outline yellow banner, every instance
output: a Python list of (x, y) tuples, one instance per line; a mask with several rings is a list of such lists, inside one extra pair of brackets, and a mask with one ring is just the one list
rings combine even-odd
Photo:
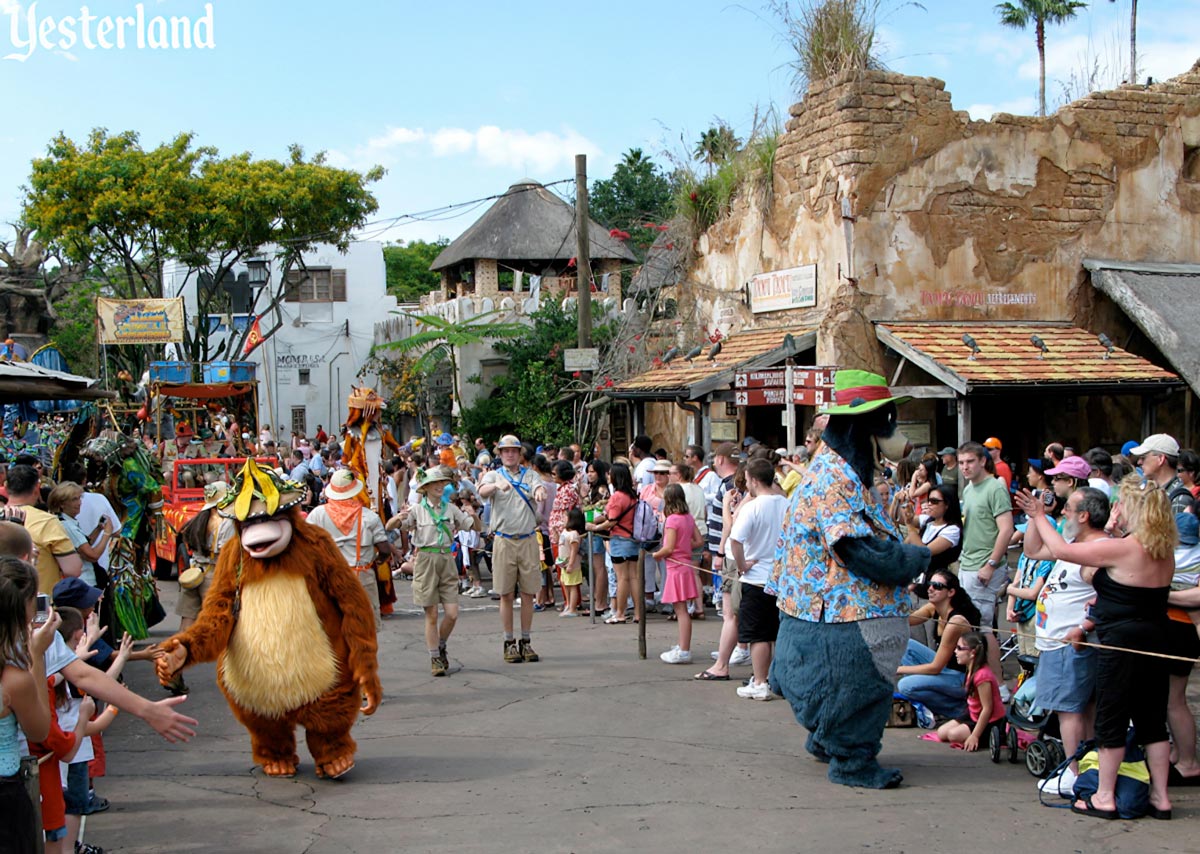
[(97, 298), (98, 334), (100, 344), (147, 344), (183, 342), (185, 318), (184, 299), (180, 298), (163, 299), (122, 300), (103, 298)]

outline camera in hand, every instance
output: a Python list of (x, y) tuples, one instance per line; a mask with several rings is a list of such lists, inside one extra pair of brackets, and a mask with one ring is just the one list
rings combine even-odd
[(1039, 498), (1047, 508), (1053, 507), (1056, 501), (1055, 493), (1051, 490), (1047, 489), (1036, 489), (1031, 492), (1035, 498)]
[(49, 618), (49, 607), (50, 609), (49, 597), (47, 594), (39, 593), (36, 598), (36, 612), (34, 620), (34, 624), (44, 624)]

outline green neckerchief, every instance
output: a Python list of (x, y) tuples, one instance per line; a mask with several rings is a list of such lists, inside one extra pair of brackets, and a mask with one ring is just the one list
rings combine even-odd
[[(423, 494), (421, 500), (422, 505), (428, 510), (438, 530), (438, 546), (449, 545), (453, 538), (450, 532), (447, 522), (447, 517), (445, 513), (440, 514), (434, 510), (426, 495)], [(447, 540), (443, 543), (443, 535)], [(444, 502), (441, 506), (447, 506)]]

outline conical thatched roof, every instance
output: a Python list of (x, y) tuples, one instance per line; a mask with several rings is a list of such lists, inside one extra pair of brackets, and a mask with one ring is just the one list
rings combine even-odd
[[(486, 213), (440, 253), (430, 268), (436, 271), (473, 259), (493, 259), (503, 261), (564, 261), (577, 255), (575, 209), (537, 182), (526, 180), (514, 184)], [(637, 258), (623, 242), (609, 236), (609, 230), (592, 220), (588, 228), (592, 259), (614, 259), (635, 262)]]

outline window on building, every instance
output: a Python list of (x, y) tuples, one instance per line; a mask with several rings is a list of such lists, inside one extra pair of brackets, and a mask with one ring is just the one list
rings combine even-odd
[(298, 371), (298, 383), (301, 385), (310, 385), (310, 369), (304, 368), (300, 368)]
[(306, 436), (306, 410), (304, 406), (292, 407), (291, 412), (291, 430), (301, 436)]
[(319, 268), (309, 267), (308, 269), (289, 270), (284, 297), (286, 302), (343, 302), (347, 300), (346, 292), (347, 286), (345, 269)]

